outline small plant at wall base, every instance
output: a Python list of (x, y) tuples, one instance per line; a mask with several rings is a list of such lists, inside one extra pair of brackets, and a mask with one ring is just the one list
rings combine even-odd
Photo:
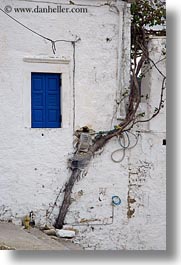
[[(74, 185), (81, 177), (82, 172), (87, 166), (96, 153), (104, 147), (108, 141), (109, 141), (114, 137), (118, 137), (119, 141), (123, 143), (123, 148), (125, 151), (125, 134), (131, 133), (130, 131), (134, 126), (136, 124), (142, 122), (148, 122), (158, 115), (164, 104), (163, 96), (165, 87), (166, 77), (157, 66), (158, 63), (149, 58), (148, 43), (149, 36), (154, 34), (157, 35), (165, 35), (165, 30), (156, 31), (151, 27), (156, 26), (163, 26), (165, 23), (166, 15), (165, 4), (163, 1), (155, 0), (151, 1), (145, 0), (136, 0), (131, 2), (131, 12), (132, 16), (131, 33), (131, 78), (129, 90), (125, 95), (128, 99), (126, 114), (124, 119), (110, 131), (101, 131), (97, 133), (93, 132), (93, 137), (92, 142), (86, 152), (82, 152), (80, 148), (78, 148), (80, 138), (82, 133), (90, 133), (89, 128), (85, 127), (81, 130), (75, 133), (78, 139), (77, 148), (73, 156), (69, 161), (69, 166), (72, 172), (70, 177), (66, 184), (65, 184), (63, 201), (60, 207), (59, 214), (54, 225), (57, 229), (61, 229), (63, 227), (65, 218), (71, 203), (71, 193)], [(140, 105), (141, 97), (138, 80), (142, 79), (144, 75), (140, 74), (141, 70), (145, 64), (149, 64), (150, 70), (154, 67), (162, 77), (162, 84), (158, 97), (160, 97), (159, 101), (159, 105), (155, 107), (152, 115), (148, 119), (144, 119), (145, 113), (137, 114), (139, 105)]]

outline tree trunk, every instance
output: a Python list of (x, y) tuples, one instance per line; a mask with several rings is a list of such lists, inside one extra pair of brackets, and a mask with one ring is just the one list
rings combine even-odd
[[(64, 197), (61, 207), (60, 205), (60, 209), (58, 217), (55, 222), (54, 227), (58, 229), (62, 229), (66, 215), (71, 204), (71, 195), (73, 187), (76, 181), (79, 180), (81, 172), (81, 169), (77, 168), (74, 168), (73, 167), (71, 176), (67, 183), (66, 182), (64, 193)], [(103, 147), (107, 141), (111, 139), (114, 135), (113, 133), (112, 135), (106, 136), (104, 136), (99, 139), (91, 146), (90, 151), (91, 154), (88, 159), (88, 163), (89, 163), (94, 153)]]
[(81, 170), (76, 168), (77, 169), (73, 169), (71, 176), (69, 180), (66, 184), (65, 186), (64, 197), (62, 204), (60, 208), (59, 214), (54, 226), (58, 229), (62, 229), (66, 215), (68, 211), (68, 209), (71, 203), (71, 193), (74, 185), (76, 181), (80, 176)]

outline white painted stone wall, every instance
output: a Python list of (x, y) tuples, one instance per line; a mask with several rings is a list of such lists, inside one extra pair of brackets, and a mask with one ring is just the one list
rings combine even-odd
[[(55, 56), (50, 43), (27, 30), (0, 11), (0, 135), (1, 139), (0, 150), (0, 220), (12, 219), (15, 223), (20, 223), (23, 216), (33, 210), (36, 215), (36, 224), (45, 224), (47, 212), (49, 220), (53, 222), (58, 212), (57, 206), (51, 214), (51, 207), (54, 203), (61, 188), (70, 176), (70, 172), (67, 168), (67, 159), (73, 151), (73, 118), (75, 113), (75, 128), (87, 125), (97, 131), (110, 129), (112, 125), (117, 123), (116, 118), (111, 123), (115, 110), (115, 101), (120, 92), (129, 85), (130, 24), (129, 5), (122, 1), (111, 1), (117, 8), (106, 5), (96, 7), (107, 2), (102, 0), (85, 0), (76, 2), (87, 5), (88, 13), (80, 14), (55, 14), (17, 13), (13, 11), (9, 14), (33, 30), (54, 40), (60, 39), (75, 40), (76, 36), (82, 38), (76, 45), (75, 70), (75, 99), (73, 91), (73, 51), (71, 43), (57, 43)], [(166, 242), (165, 205), (166, 201), (165, 194), (165, 147), (161, 143), (165, 136), (165, 113), (163, 109), (163, 113), (146, 127), (135, 128), (142, 131), (138, 145), (127, 153), (123, 163), (114, 164), (111, 159), (111, 152), (120, 147), (115, 138), (105, 148), (102, 155), (97, 155), (91, 163), (87, 175), (76, 184), (72, 194), (72, 204), (66, 219), (67, 226), (73, 225), (78, 231), (75, 241), (79, 243), (86, 249), (165, 249)], [(57, 129), (31, 129), (31, 72), (57, 72), (62, 73), (62, 100), (63, 128)], [(161, 79), (157, 72), (152, 72), (149, 76), (149, 85), (150, 99), (144, 108), (155, 107)], [(2, 10), (7, 5), (14, 7), (36, 7), (37, 3), (26, 1), (16, 1), (5, 0), (0, 3)], [(154, 39), (150, 45), (154, 47), (150, 55), (157, 58), (166, 40)], [(120, 196), (122, 202), (120, 206), (112, 207), (111, 202), (114, 195)], [(128, 206), (135, 210), (134, 214), (128, 219)], [(131, 206), (128, 200), (129, 193), (135, 201)], [(61, 193), (57, 201), (57, 205), (61, 204), (63, 193)], [(159, 66), (165, 70), (164, 60)], [(38, 3), (40, 6), (47, 7), (47, 3)], [(58, 1), (62, 5), (70, 1)]]

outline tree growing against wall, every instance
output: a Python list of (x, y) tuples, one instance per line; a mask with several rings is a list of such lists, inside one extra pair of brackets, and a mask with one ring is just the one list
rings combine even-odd
[[(82, 171), (89, 163), (97, 151), (101, 150), (113, 137), (117, 137), (119, 140), (124, 142), (124, 135), (129, 132), (133, 128), (135, 124), (149, 121), (158, 115), (164, 105), (164, 99), (163, 101), (166, 77), (157, 66), (157, 63), (152, 60), (149, 56), (148, 45), (149, 36), (152, 34), (159, 35), (165, 35), (165, 28), (164, 30), (166, 15), (165, 2), (160, 0), (132, 0), (131, 9), (132, 20), (131, 27), (131, 54), (130, 85), (127, 95), (120, 95), (124, 98), (126, 96), (128, 99), (125, 118), (117, 125), (112, 130), (104, 132), (105, 131), (100, 131), (93, 136), (92, 143), (86, 153), (83, 153), (77, 148), (73, 156), (69, 161), (69, 166), (72, 172), (71, 175), (64, 188), (64, 196), (63, 201), (60, 207), (59, 213), (54, 226), (60, 230), (63, 226), (65, 218), (71, 203), (71, 193), (75, 182), (80, 179)], [(141, 70), (146, 63), (151, 68), (155, 67), (162, 77), (162, 85), (158, 94), (159, 100), (159, 104), (149, 118), (144, 119), (144, 113), (138, 113), (138, 109), (141, 101), (141, 95), (139, 87), (139, 82), (144, 76), (141, 72)], [(83, 130), (89, 132), (88, 128), (84, 127), (84, 129), (76, 132), (77, 139), (79, 143), (80, 136)], [(158, 30), (155, 30), (155, 26), (162, 27)]]

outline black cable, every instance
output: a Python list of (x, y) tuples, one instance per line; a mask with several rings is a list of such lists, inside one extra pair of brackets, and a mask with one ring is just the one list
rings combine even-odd
[(33, 30), (22, 23), (13, 17), (8, 14), (2, 9), (0, 7), (0, 11), (1, 11), (11, 19), (29, 31), (38, 36), (46, 40), (51, 42), (53, 54), (54, 53), (55, 55), (56, 51), (56, 43), (59, 42), (71, 43), (73, 47), (73, 131), (75, 128), (75, 113), (76, 109), (75, 92), (75, 72), (76, 68), (75, 55), (75, 43), (81, 40), (80, 38), (76, 36), (76, 39), (73, 41), (63, 39), (53, 40)]
[(64, 42), (73, 44), (74, 43), (78, 42), (81, 39), (79, 38), (78, 38), (75, 40), (74, 41), (68, 40), (63, 39), (53, 40), (39, 33), (25, 25), (21, 22), (16, 19), (7, 13), (1, 8), (0, 7), (0, 11), (4, 13), (6, 15), (11, 19), (29, 31), (38, 36), (46, 40), (51, 42), (52, 46), (52, 50), (55, 55), (56, 49), (56, 43), (59, 42)]
[(42, 38), (47, 40), (51, 42), (53, 42), (53, 40), (44, 36), (41, 34), (33, 30), (22, 23), (7, 13), (2, 9), (0, 7), (0, 11), (1, 11), (10, 18), (23, 27), (35, 34)]

